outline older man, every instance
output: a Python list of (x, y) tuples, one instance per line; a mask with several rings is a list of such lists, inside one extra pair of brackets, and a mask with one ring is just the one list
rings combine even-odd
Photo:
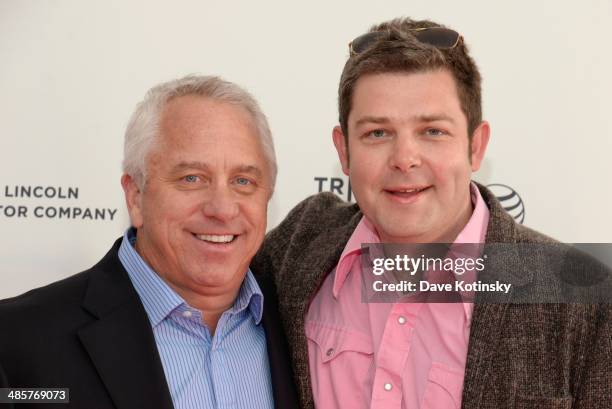
[[(70, 387), (70, 408), (284, 408), (296, 406), (290, 369), (285, 360), (286, 348), (275, 314), (275, 305), (268, 283), (256, 281), (248, 267), (265, 234), (267, 204), (273, 192), (276, 170), (274, 149), (267, 121), (255, 100), (238, 86), (215, 77), (192, 76), (153, 87), (134, 113), (126, 131), (123, 186), (132, 226), (98, 264), (87, 271), (0, 303), (0, 381), (3, 387)], [(18, 407), (44, 407), (35, 403)]]
[[(288, 332), (303, 407), (392, 409), (475, 408), (612, 408), (612, 317), (610, 305), (560, 304), (519, 304), (511, 300), (533, 281), (544, 282), (557, 274), (538, 250), (554, 243), (550, 238), (515, 223), (486, 188), (471, 181), (472, 173), (480, 168), (489, 138), (489, 124), (482, 120), (480, 74), (459, 33), (432, 22), (401, 19), (381, 23), (352, 42), (339, 87), (340, 125), (333, 129), (333, 139), (343, 171), (349, 176), (357, 205), (345, 204), (329, 192), (316, 195), (299, 204), (269, 236), (252, 264), (253, 272), (275, 275), (282, 317)], [(363, 303), (362, 280), (367, 276), (361, 261), (363, 243), (419, 244), (424, 243), (506, 243), (516, 247), (529, 245), (535, 248), (529, 260), (513, 257), (507, 265), (519, 266), (533, 260), (536, 268), (511, 275), (513, 292), (493, 303), (478, 302), (436, 303), (409, 302)], [(479, 278), (486, 280), (493, 269), (488, 268)]]

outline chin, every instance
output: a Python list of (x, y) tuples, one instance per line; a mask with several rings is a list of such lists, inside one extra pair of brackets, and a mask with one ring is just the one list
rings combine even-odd
[(238, 276), (242, 277), (243, 274), (246, 273), (246, 268), (243, 273), (236, 270), (227, 268), (227, 266), (220, 265), (212, 268), (213, 269), (209, 268), (207, 272), (203, 272), (201, 276), (201, 281), (204, 283), (215, 283), (212, 285), (223, 285), (235, 281)]
[(392, 224), (392, 228), (383, 230), (386, 233), (378, 236), (383, 236), (387, 237), (391, 241), (387, 241), (380, 239), (384, 242), (405, 242), (413, 238), (417, 237), (421, 237), (427, 232), (420, 230), (414, 230), (415, 224), (402, 225), (398, 223)]

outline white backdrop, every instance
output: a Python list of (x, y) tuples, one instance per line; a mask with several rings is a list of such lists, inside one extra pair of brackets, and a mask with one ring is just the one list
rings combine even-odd
[[(610, 42), (612, 38), (612, 2), (606, 0), (575, 2), (518, 0), (511, 2), (431, 0), (359, 2), (353, 0), (316, 2), (188, 1), (0, 0), (0, 251), (0, 298), (11, 296), (93, 266), (129, 224), (119, 183), (123, 132), (133, 108), (151, 85), (190, 73), (217, 74), (246, 87), (257, 97), (269, 118), (275, 138), (280, 171), (276, 193), (270, 204), (269, 227), (276, 225), (296, 202), (319, 190), (319, 177), (324, 191), (330, 188), (329, 178), (343, 178), (331, 141), (331, 130), (337, 121), (336, 93), (340, 72), (347, 56), (347, 43), (375, 23), (399, 16), (430, 18), (461, 31), (482, 71), (485, 118), (492, 124), (492, 137), (484, 167), (474, 178), (486, 184), (499, 183), (510, 186), (523, 197), (525, 224), (567, 242), (612, 242), (611, 184), (612, 117), (608, 100), (612, 92)], [(48, 197), (15, 197), (15, 186), (48, 188)], [(70, 208), (71, 218), (58, 219), (58, 208)]]

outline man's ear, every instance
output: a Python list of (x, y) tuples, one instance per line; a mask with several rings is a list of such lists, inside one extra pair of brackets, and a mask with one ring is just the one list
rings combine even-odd
[(132, 226), (138, 229), (143, 226), (142, 207), (142, 193), (133, 177), (127, 174), (123, 174), (121, 178), (121, 184), (123, 188)]
[(333, 140), (342, 168), (344, 174), (348, 176), (349, 174), (349, 156), (347, 142), (340, 126), (334, 126), (332, 134)]
[(484, 121), (476, 128), (473, 134), (471, 144), (470, 158), (471, 160), (471, 167), (473, 172), (477, 171), (480, 167), (486, 151), (488, 145), (490, 134), (490, 127), (488, 122)]

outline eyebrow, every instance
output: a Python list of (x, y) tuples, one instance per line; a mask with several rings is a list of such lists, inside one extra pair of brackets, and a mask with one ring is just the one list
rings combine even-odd
[[(425, 114), (421, 115), (415, 115), (410, 119), (421, 123), (426, 123), (440, 121), (446, 121), (455, 124), (455, 120), (451, 117), (447, 115), (443, 114)], [(364, 116), (357, 120), (355, 125), (360, 126), (368, 123), (383, 124), (391, 123), (391, 119), (387, 117), (369, 116)]]
[(185, 169), (195, 169), (208, 170), (209, 168), (210, 167), (206, 164), (202, 162), (194, 161), (190, 161), (192, 162), (181, 162), (178, 164), (174, 166), (172, 170), (176, 172)]
[[(195, 161), (190, 162), (181, 162), (172, 168), (174, 172), (177, 172), (186, 169), (197, 169), (205, 171), (210, 171), (210, 166), (203, 162)], [(235, 166), (234, 171), (241, 173), (248, 173), (253, 174), (258, 177), (262, 177), (263, 173), (261, 169), (254, 165), (240, 165), (236, 167)]]
[(263, 176), (263, 172), (257, 167), (253, 165), (241, 165), (243, 166), (239, 166), (235, 169), (237, 172), (244, 173), (248, 173), (253, 174), (257, 177), (261, 177)]
[(367, 116), (365, 116), (360, 118), (360, 119), (356, 121), (356, 126), (359, 126), (368, 123), (372, 123), (381, 124), (388, 123), (390, 122), (389, 118), (385, 117)]
[(428, 122), (445, 121), (449, 122), (453, 124), (455, 123), (455, 120), (451, 117), (447, 115), (443, 114), (433, 114), (431, 115), (418, 115), (413, 118), (420, 122)]

